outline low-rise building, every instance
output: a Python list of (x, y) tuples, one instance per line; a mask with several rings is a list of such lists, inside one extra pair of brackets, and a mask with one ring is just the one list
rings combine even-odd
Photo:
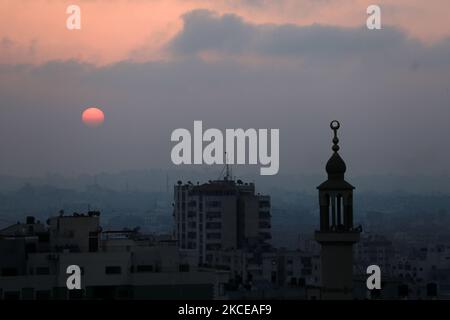
[[(30, 228), (31, 222), (0, 230), (0, 299), (59, 299), (82, 298), (96, 299), (100, 298), (147, 299), (219, 299), (224, 298), (224, 287), (230, 278), (227, 271), (206, 270), (190, 266), (180, 254), (175, 241), (140, 234), (137, 230), (109, 231), (102, 231), (99, 225), (99, 213), (91, 213), (84, 215), (76, 214), (69, 216), (60, 215), (49, 219), (48, 228), (38, 225), (34, 228)], [(66, 284), (68, 275), (66, 271), (69, 265), (78, 265), (82, 271), (81, 290), (68, 290)]]

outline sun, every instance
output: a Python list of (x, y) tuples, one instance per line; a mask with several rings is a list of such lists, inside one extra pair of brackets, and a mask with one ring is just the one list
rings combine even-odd
[(82, 120), (85, 125), (89, 127), (97, 127), (103, 124), (105, 117), (104, 112), (100, 109), (96, 107), (90, 107), (86, 109), (85, 109), (82, 114)]

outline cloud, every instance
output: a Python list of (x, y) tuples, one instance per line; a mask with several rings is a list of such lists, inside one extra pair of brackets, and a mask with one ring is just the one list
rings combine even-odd
[[(176, 57), (170, 60), (142, 63), (126, 61), (101, 67), (76, 61), (54, 61), (40, 65), (0, 66), (0, 149), (2, 153), (1, 173), (29, 174), (51, 172), (68, 173), (113, 171), (167, 166), (170, 161), (170, 133), (177, 128), (191, 128), (194, 120), (203, 120), (205, 127), (228, 128), (280, 128), (280, 172), (322, 173), (324, 163), (331, 153), (329, 121), (336, 118), (342, 122), (341, 138), (343, 155), (353, 173), (393, 173), (411, 175), (418, 173), (440, 173), (448, 170), (450, 151), (446, 147), (450, 129), (447, 123), (450, 116), (450, 41), (443, 41), (432, 46), (421, 45), (397, 29), (386, 29), (379, 33), (367, 33), (361, 29), (314, 25), (305, 27), (289, 25), (264, 25), (252, 24), (235, 15), (218, 15), (208, 11), (195, 11), (184, 16), (184, 28), (172, 41), (168, 48)], [(105, 125), (97, 130), (87, 130), (80, 121), (82, 109), (92, 105), (100, 106), (106, 113)], [(227, 56), (268, 56), (268, 62), (254, 65)], [(202, 59), (203, 51), (216, 51), (226, 58), (211, 61)]]
[[(82, 1), (80, 5), (82, 10), (82, 30), (70, 31), (65, 28), (67, 1), (34, 0), (33, 1), (0, 1), (0, 12), (7, 12), (0, 21), (0, 41), (5, 37), (12, 39), (15, 45), (7, 50), (0, 51), (0, 63), (29, 63), (38, 64), (60, 59), (75, 59), (99, 65), (119, 62), (125, 59), (132, 59), (136, 61), (152, 61), (167, 58), (161, 51), (164, 46), (182, 27), (180, 16), (195, 9), (207, 9), (221, 14), (232, 13), (236, 18), (243, 17), (246, 25), (251, 22), (250, 29), (261, 29), (262, 25), (276, 24), (275, 30), (272, 41), (281, 41), (285, 37), (291, 40), (289, 27), (277, 28), (291, 22), (292, 26), (327, 25), (343, 27), (363, 27), (365, 23), (367, 6), (374, 3), (370, 0), (349, 0), (345, 1), (313, 0), (172, 0), (133, 1), (127, 0), (103, 1)], [(432, 5), (427, 2), (415, 0), (379, 0), (377, 4), (381, 5), (383, 26), (394, 26), (425, 43), (434, 43), (450, 36), (449, 0), (434, 0)], [(233, 46), (247, 50), (245, 34), (235, 33), (236, 40), (225, 37), (229, 52), (233, 52)], [(270, 31), (263, 31), (264, 42), (260, 42), (251, 30), (254, 50), (263, 49), (270, 36)], [(290, 42), (288, 54), (298, 52), (295, 42)], [(239, 27), (239, 23), (233, 22), (233, 18), (226, 15), (221, 19)], [(182, 46), (186, 51), (188, 42)], [(236, 42), (242, 36), (241, 43)]]
[(194, 10), (182, 16), (184, 25), (182, 29), (169, 43), (167, 47), (168, 51), (178, 57), (194, 56), (200, 57), (204, 54), (213, 54), (222, 58), (250, 56), (255, 59), (262, 58), (268, 58), (305, 61), (311, 64), (318, 63), (334, 64), (346, 61), (356, 63), (397, 66), (407, 65), (413, 69), (424, 65), (443, 66), (448, 66), (450, 53), (450, 37), (432, 45), (426, 45), (418, 40), (409, 36), (403, 31), (395, 27), (385, 26), (380, 30), (369, 30), (364, 27), (344, 27), (316, 24), (305, 26), (290, 24), (256, 24), (245, 21), (242, 17), (232, 14), (221, 15), (208, 10)]

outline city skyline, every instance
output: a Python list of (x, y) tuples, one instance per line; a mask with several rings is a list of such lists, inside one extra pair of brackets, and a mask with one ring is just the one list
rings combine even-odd
[[(448, 299), (447, 275), (450, 250), (447, 237), (412, 240), (397, 230), (394, 234), (395, 241), (378, 227), (387, 221), (382, 212), (375, 212), (365, 220), (369, 228), (368, 232), (354, 224), (354, 217), (360, 219), (361, 211), (353, 209), (353, 186), (344, 179), (347, 166), (338, 152), (341, 147), (337, 133), (340, 123), (332, 120), (330, 127), (334, 131), (332, 154), (325, 167), (328, 179), (318, 186), (319, 200), (313, 207), (320, 208), (320, 217), (315, 216), (315, 240), (321, 245), (321, 251), (308, 232), (301, 232), (294, 248), (275, 247), (272, 243), (272, 221), (275, 214), (270, 195), (257, 194), (254, 184), (232, 178), (230, 168), (225, 166), (222, 178), (202, 184), (178, 181), (174, 186), (172, 232), (166, 234), (141, 232), (139, 226), (135, 228), (105, 229), (100, 225), (100, 211), (90, 211), (68, 215), (63, 211), (48, 218), (46, 225), (32, 216), (0, 230), (0, 298), (7, 300), (16, 299), (190, 299), (303, 299), (311, 300), (372, 299)], [(371, 291), (366, 282), (369, 266), (382, 267), (381, 290)], [(66, 276), (63, 271), (75, 265), (81, 271), (80, 287), (75, 290), (65, 287)], [(441, 223), (450, 217), (446, 211), (440, 211), (437, 216)], [(407, 249), (401, 247), (408, 243), (413, 247)]]

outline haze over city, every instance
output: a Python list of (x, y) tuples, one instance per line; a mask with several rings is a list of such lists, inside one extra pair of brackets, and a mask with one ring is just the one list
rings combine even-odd
[[(192, 128), (194, 120), (201, 120), (207, 128), (280, 128), (280, 174), (320, 174), (330, 151), (328, 125), (332, 119), (339, 119), (343, 126), (340, 134), (345, 143), (342, 149), (354, 175), (389, 174), (398, 175), (441, 175), (449, 173), (450, 152), (446, 146), (450, 114), (450, 25), (446, 19), (447, 1), (437, 1), (433, 7), (419, 1), (379, 2), (383, 7), (381, 30), (366, 30), (365, 25), (367, 1), (330, 2), (326, 1), (285, 1), (276, 3), (263, 1), (114, 1), (81, 1), (82, 29), (76, 32), (65, 29), (65, 3), (5, 1), (0, 5), (7, 14), (0, 22), (0, 149), (2, 153), (0, 173), (25, 177), (54, 173), (69, 175), (170, 168), (171, 132), (177, 128)], [(97, 128), (86, 127), (81, 120), (82, 111), (94, 105), (105, 113), (105, 122)], [(122, 14), (125, 4), (129, 14)]]

